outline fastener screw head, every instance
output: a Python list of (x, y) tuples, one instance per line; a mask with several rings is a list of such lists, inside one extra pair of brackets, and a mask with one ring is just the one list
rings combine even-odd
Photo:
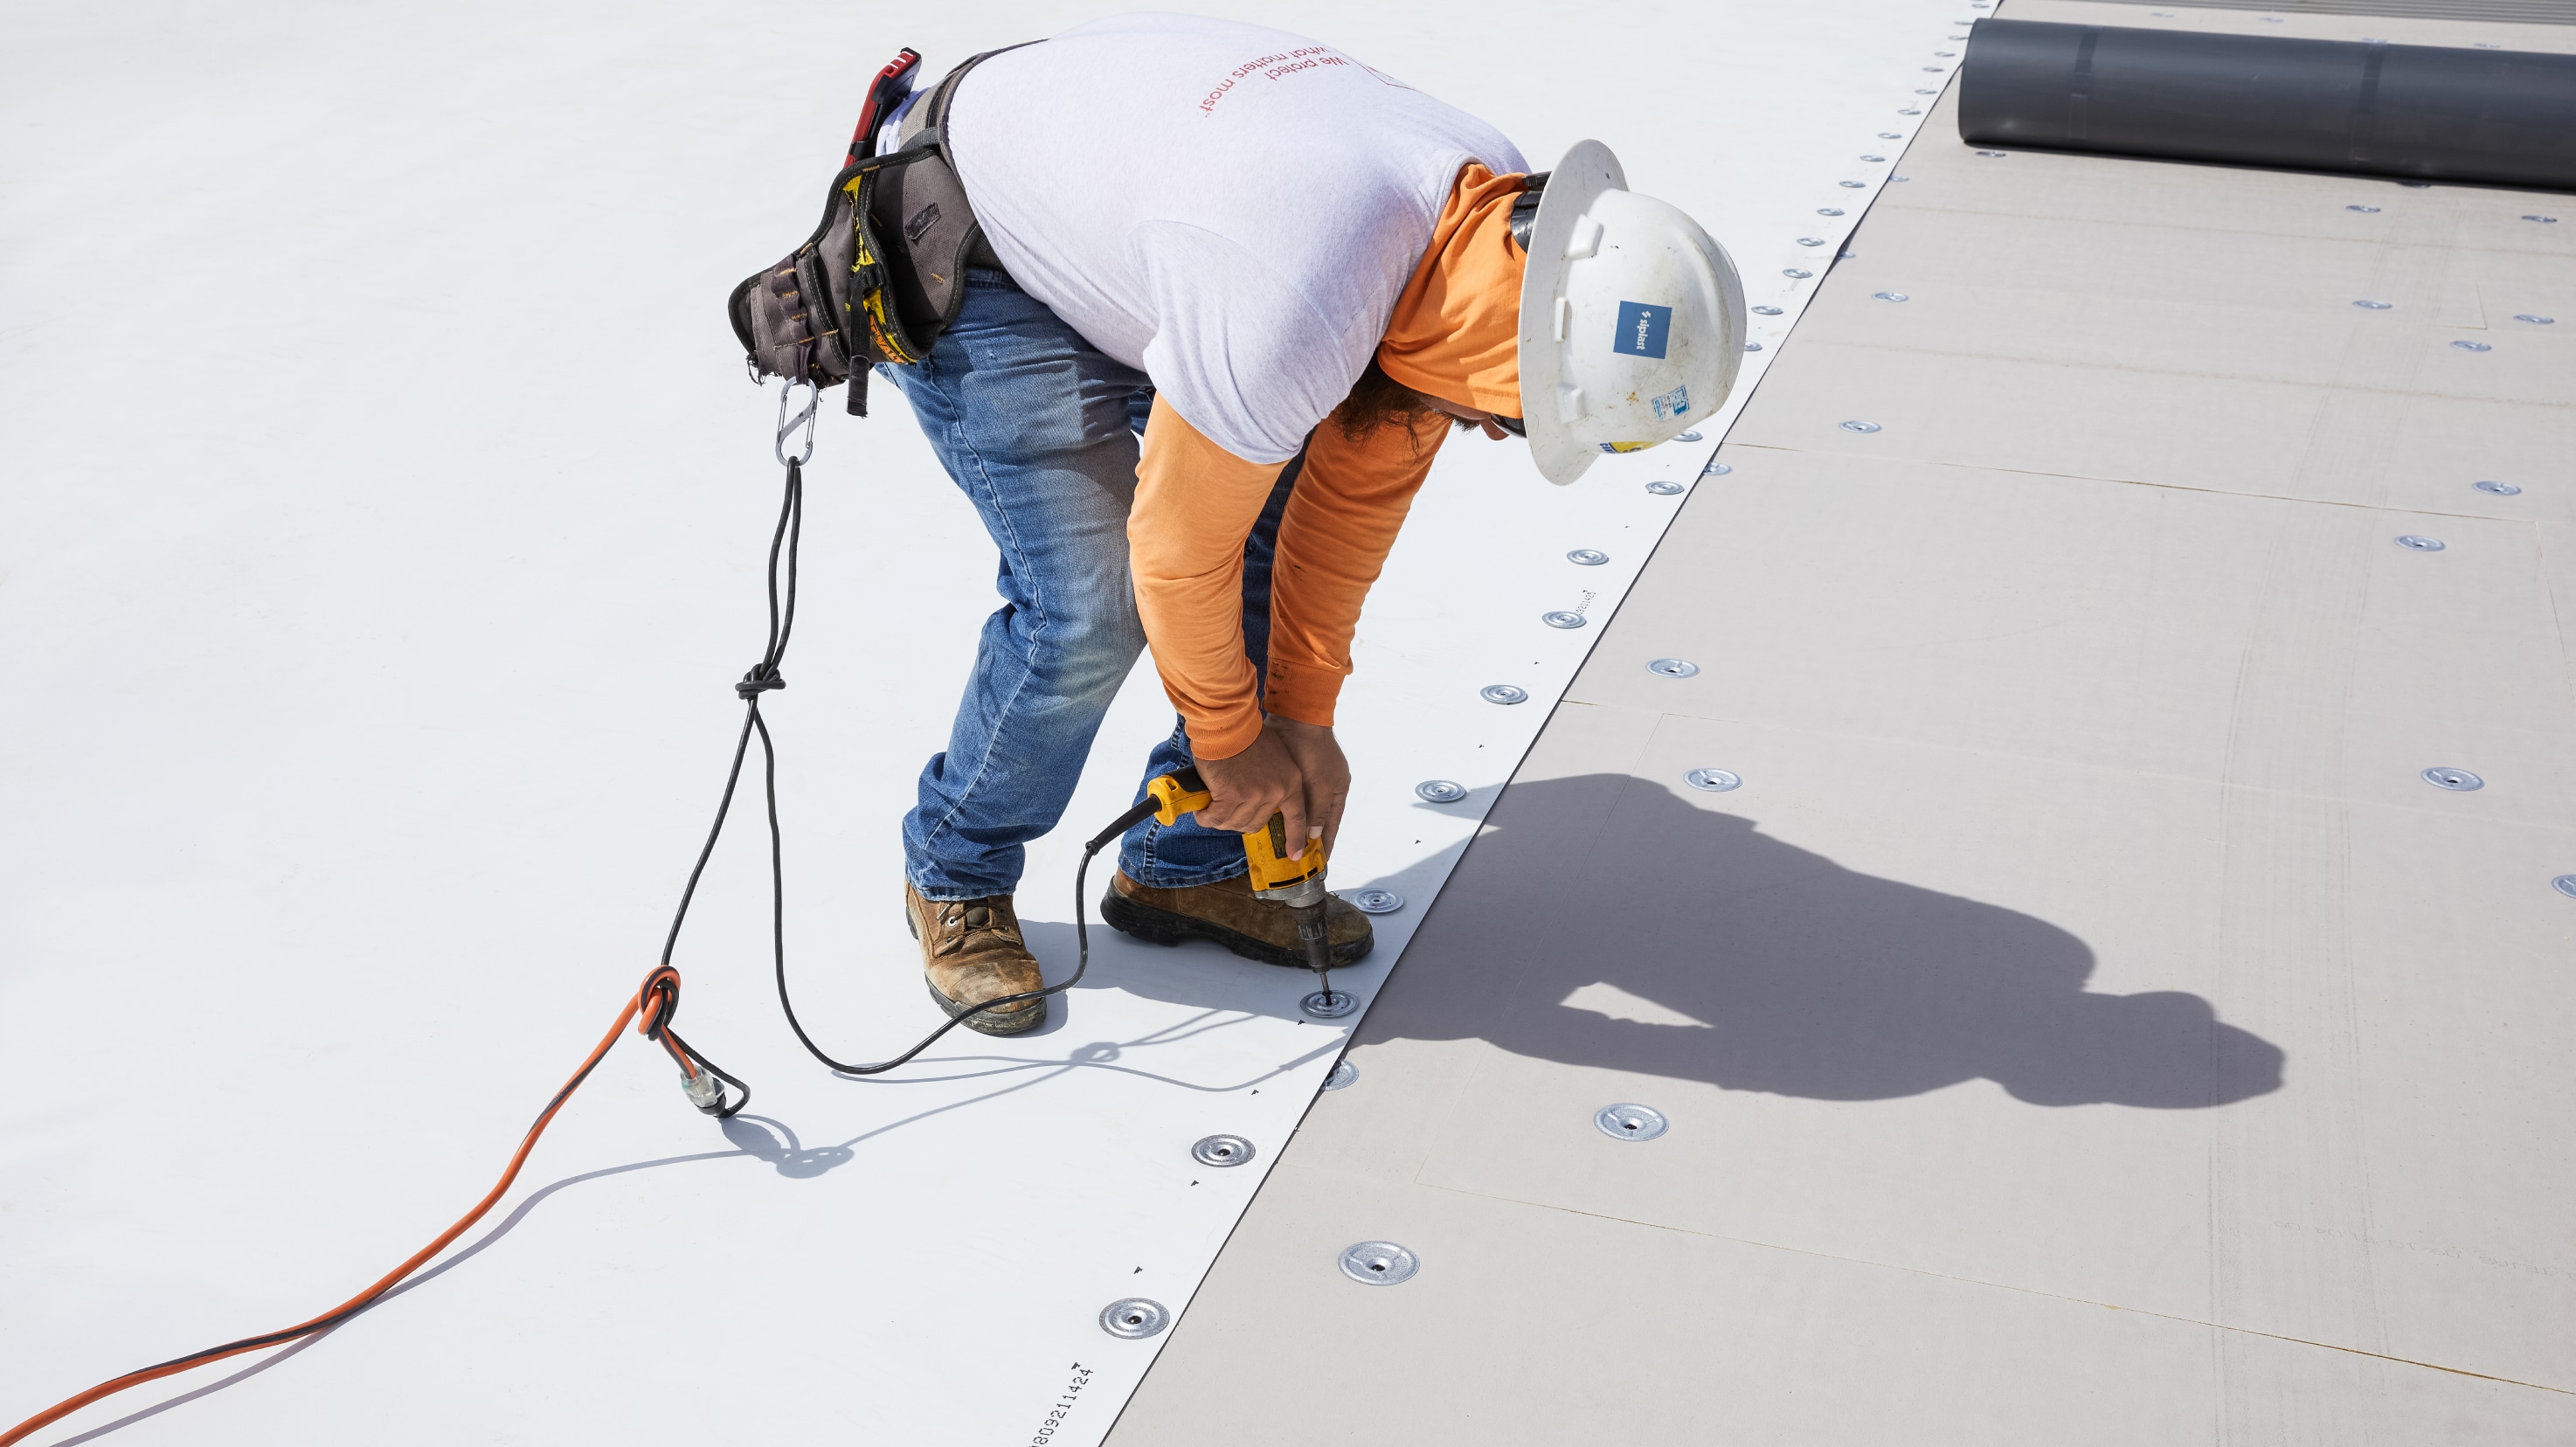
[(1405, 903), (1404, 897), (1390, 890), (1379, 888), (1369, 888), (1354, 892), (1347, 899), (1354, 907), (1364, 913), (1375, 915), (1390, 914), (1401, 910)]
[(1339, 1270), (1349, 1279), (1367, 1285), (1392, 1285), (1407, 1281), (1417, 1273), (1420, 1263), (1414, 1253), (1398, 1244), (1384, 1241), (1364, 1241), (1345, 1248), (1338, 1257)]
[(1665, 1132), (1669, 1124), (1663, 1114), (1654, 1108), (1634, 1103), (1617, 1103), (1601, 1108), (1594, 1117), (1595, 1128), (1614, 1139), (1626, 1141), (1642, 1141), (1655, 1139)]
[(1215, 1168), (1226, 1168), (1241, 1165), (1253, 1159), (1257, 1152), (1248, 1138), (1233, 1134), (1217, 1134), (1201, 1138), (1190, 1147), (1190, 1156), (1200, 1164)]
[(1111, 1303), (1101, 1311), (1098, 1319), (1102, 1329), (1113, 1336), (1129, 1339), (1140, 1339), (1153, 1336), (1165, 1329), (1170, 1319), (1169, 1311), (1160, 1303), (1146, 1298), (1127, 1298)]

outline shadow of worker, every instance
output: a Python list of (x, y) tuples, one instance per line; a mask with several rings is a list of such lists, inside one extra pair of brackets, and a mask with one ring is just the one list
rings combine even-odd
[(1752, 820), (1678, 798), (1660, 784), (1619, 774), (1516, 783), (1503, 797), (1367, 1017), (1360, 1040), (1479, 1038), (1528, 1057), (1711, 1082), (1724, 1088), (1833, 1100), (1874, 1100), (1913, 1095), (1984, 1077), (2025, 1103), (2185, 1109), (2228, 1104), (2280, 1088), (2284, 1052), (2249, 1032), (2219, 1021), (2209, 1000), (2177, 990), (2113, 995), (2087, 990), (2094, 954), (2076, 935), (2027, 914), (1859, 872), (1764, 836)]

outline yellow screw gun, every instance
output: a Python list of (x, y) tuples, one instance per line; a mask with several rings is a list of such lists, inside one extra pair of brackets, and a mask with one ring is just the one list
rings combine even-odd
[[(1327, 930), (1326, 851), (1320, 837), (1304, 841), (1302, 850), (1292, 851), (1283, 815), (1274, 812), (1265, 828), (1241, 835), (1250, 868), (1250, 884), (1256, 897), (1281, 903), (1290, 908), (1301, 944), (1320, 984), (1319, 996), (1307, 1000), (1308, 1013), (1328, 1018), (1346, 1014), (1356, 1002), (1349, 994), (1333, 991), (1329, 977), (1331, 958)], [(1153, 779), (1146, 788), (1158, 823), (1176, 825), (1182, 816), (1211, 804), (1214, 797), (1193, 767)]]

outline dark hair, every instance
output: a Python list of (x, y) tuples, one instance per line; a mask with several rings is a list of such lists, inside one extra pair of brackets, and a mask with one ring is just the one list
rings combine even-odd
[(1347, 440), (1358, 443), (1367, 440), (1389, 421), (1400, 421), (1410, 430), (1417, 428), (1420, 420), (1437, 412), (1417, 392), (1393, 380), (1373, 358), (1331, 416)]

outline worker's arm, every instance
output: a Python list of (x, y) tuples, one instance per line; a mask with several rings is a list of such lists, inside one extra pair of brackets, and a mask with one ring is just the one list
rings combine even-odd
[(1273, 812), (1283, 813), (1292, 838), (1304, 838), (1308, 827), (1305, 778), (1296, 755), (1316, 753), (1310, 746), (1292, 752), (1278, 730), (1265, 727), (1257, 682), (1242, 636), (1242, 566), (1246, 540), (1284, 464), (1241, 460), (1203, 436), (1164, 399), (1155, 399), (1144, 436), (1137, 494), (1127, 530), (1138, 609), (1167, 695), (1186, 723), (1195, 762), (1215, 801), (1197, 813), (1207, 827), (1247, 831), (1263, 827)]
[(1281, 524), (1273, 573), (1266, 707), (1273, 716), (1329, 729), (1343, 681), (1351, 671), (1350, 646), (1366, 594), (1376, 579), (1451, 423), (1444, 415), (1391, 418), (1362, 440), (1353, 441), (1332, 418), (1317, 427)]

